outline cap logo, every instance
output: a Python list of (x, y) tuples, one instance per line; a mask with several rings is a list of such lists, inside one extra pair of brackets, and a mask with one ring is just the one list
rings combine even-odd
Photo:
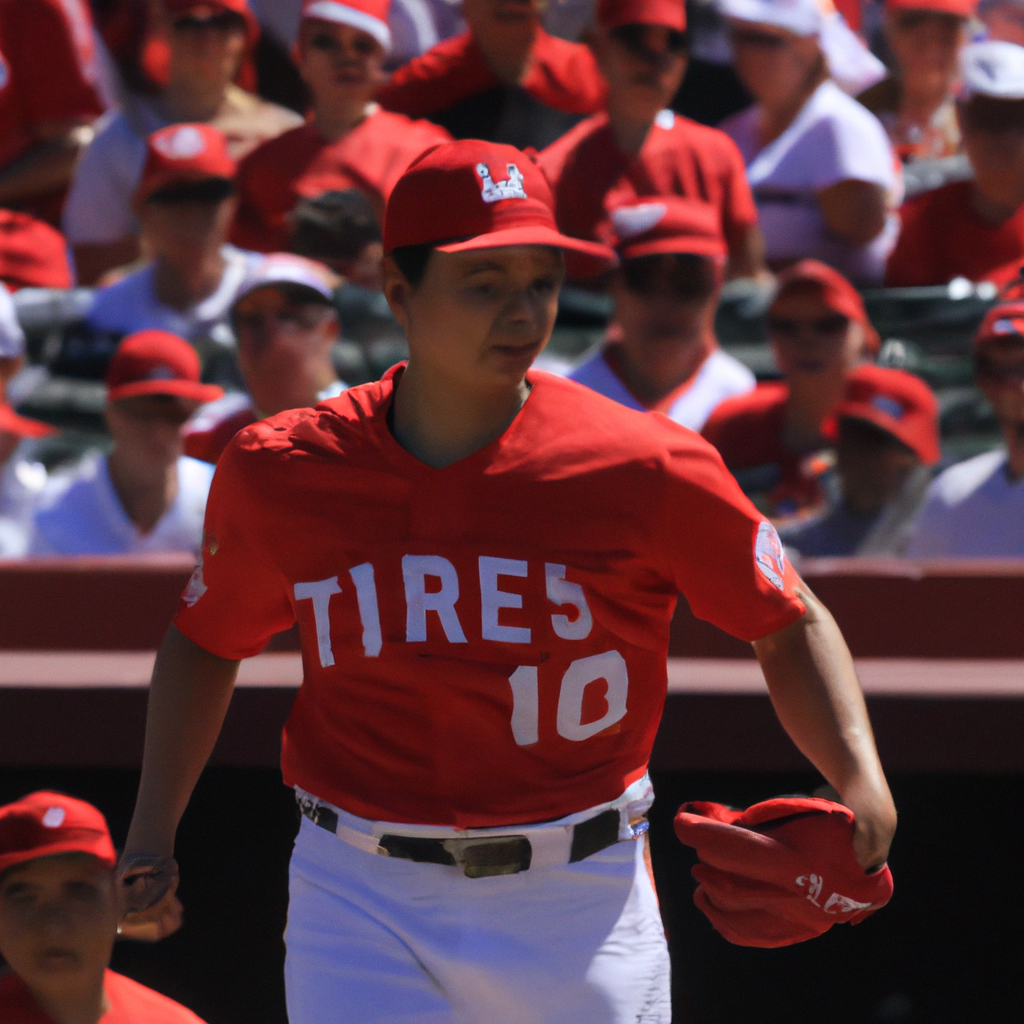
[(206, 143), (201, 132), (193, 126), (184, 126), (170, 133), (159, 135), (152, 139), (152, 145), (165, 158), (175, 160), (189, 160), (203, 153), (206, 148)]
[(902, 418), (905, 414), (905, 410), (903, 406), (899, 401), (884, 395), (877, 395), (870, 398), (870, 403), (874, 408), (887, 415), (897, 420)]
[(519, 198), (526, 199), (527, 195), (523, 186), (524, 176), (515, 163), (510, 163), (506, 165), (508, 176), (506, 180), (498, 182), (493, 181), (487, 163), (480, 162), (475, 166), (482, 183), (481, 193), (484, 203), (492, 203), (505, 199)]
[(991, 330), (992, 334), (997, 335), (1024, 334), (1024, 319), (1018, 318), (1002, 318), (993, 322)]
[[(191, 609), (207, 590), (203, 578), (203, 557), (201, 552), (195, 569), (182, 596), (183, 602)], [(211, 546), (211, 554), (215, 549), (215, 541)]]
[(42, 823), (45, 827), (53, 829), (59, 828), (64, 822), (66, 816), (66, 812), (64, 808), (59, 806), (52, 806), (47, 809), (42, 818)]
[(611, 216), (612, 223), (619, 238), (624, 240), (640, 235), (650, 230), (662, 220), (668, 210), (664, 203), (646, 203), (637, 205), (618, 208), (612, 211)]
[(778, 534), (770, 522), (764, 521), (759, 524), (755, 545), (755, 562), (762, 575), (780, 590), (784, 589), (785, 556), (783, 546)]
[(158, 366), (150, 371), (146, 375), (145, 380), (172, 380), (177, 379), (178, 375), (169, 367), (165, 366)]

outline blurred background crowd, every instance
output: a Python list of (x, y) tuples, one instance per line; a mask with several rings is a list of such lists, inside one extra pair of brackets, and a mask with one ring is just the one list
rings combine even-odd
[(381, 292), (381, 220), (391, 187), (416, 157), (448, 137), (501, 140), (527, 150), (547, 174), (562, 230), (615, 246), (621, 266), (598, 283), (568, 280), (551, 344), (537, 363), (635, 409), (660, 412), (707, 437), (754, 502), (778, 525), (792, 557), (1024, 557), (1024, 0), (801, 0), (375, 0), (0, 0), (0, 557), (199, 550), (207, 489), (218, 457), (237, 429), (278, 411), (313, 404), (377, 377), (407, 351)]

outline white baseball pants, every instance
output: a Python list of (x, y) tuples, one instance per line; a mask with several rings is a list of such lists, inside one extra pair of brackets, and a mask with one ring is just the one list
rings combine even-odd
[(291, 861), (285, 980), (290, 1024), (671, 1024), (669, 955), (656, 899), (643, 857), (643, 841), (621, 842), (575, 864), (532, 869), (516, 874), (468, 879), (459, 868), (379, 856), (356, 849), (303, 817)]

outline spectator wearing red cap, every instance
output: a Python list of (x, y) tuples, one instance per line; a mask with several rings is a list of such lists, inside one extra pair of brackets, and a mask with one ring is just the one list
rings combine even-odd
[(932, 476), (930, 469), (940, 458), (938, 404), (926, 382), (901, 370), (865, 365), (854, 370), (848, 378), (846, 395), (834, 413), (837, 429), (835, 469), (839, 492), (830, 510), (781, 532), (787, 547), (806, 557), (851, 556), (901, 556), (909, 543), (911, 524), (920, 508)]
[(834, 442), (834, 411), (845, 395), (848, 374), (879, 346), (878, 334), (870, 323), (858, 292), (836, 270), (809, 259), (793, 266), (779, 275), (779, 290), (768, 312), (768, 334), (783, 381), (762, 384), (752, 392), (723, 402), (710, 418), (702, 433), (718, 450), (743, 487), (770, 516), (780, 521), (824, 507), (821, 477), (829, 465), (821, 456)]
[(717, 211), (706, 203), (672, 196), (612, 209), (611, 225), (620, 262), (612, 287), (616, 308), (604, 347), (570, 374), (572, 379), (633, 409), (660, 411), (685, 427), (699, 431), (713, 410), (725, 399), (753, 390), (756, 379), (747, 367), (719, 349), (713, 331), (726, 254)]
[(978, 385), (991, 404), (1005, 441), (1005, 448), (987, 452), (951, 466), (932, 482), (906, 554), (911, 557), (1024, 557), (1024, 302), (1001, 304), (988, 311), (974, 340), (975, 377)]
[(90, 10), (85, 0), (0, 0), (0, 206), (26, 211), (56, 224), (64, 197), (77, 157), (93, 136), (91, 125), (106, 109), (100, 92)]
[(260, 258), (225, 243), (236, 207), (235, 166), (222, 133), (205, 124), (172, 126), (154, 134), (149, 141), (147, 162), (135, 196), (134, 206), (152, 262), (97, 293), (87, 319), (93, 330), (121, 334), (152, 328), (169, 331), (207, 349), (207, 342), (229, 345), (228, 312), (239, 287)]
[(1005, 286), (1017, 278), (1024, 255), (1024, 48), (1008, 42), (988, 41), (966, 46), (962, 57), (963, 85), (957, 107), (965, 151), (973, 169), (973, 180), (952, 183), (909, 200), (901, 209), (902, 229), (886, 270), (886, 285), (901, 287), (945, 284), (956, 276)]
[[(897, 163), (885, 132), (878, 120), (842, 90), (834, 79), (834, 65), (827, 48), (837, 25), (814, 0), (722, 0), (722, 11), (729, 19), (736, 72), (756, 101), (752, 107), (726, 119), (720, 126), (736, 143), (745, 161), (748, 179), (755, 197), (769, 264), (776, 269), (808, 256), (829, 264), (857, 283), (880, 283), (899, 226), (892, 209), (899, 190)], [(862, 46), (853, 38), (850, 47)]]
[(718, 213), (729, 251), (729, 276), (748, 276), (763, 270), (763, 244), (757, 224), (757, 213), (739, 150), (724, 133), (681, 117), (666, 108), (680, 87), (687, 64), (685, 45), (686, 13), (682, 0), (602, 0), (597, 9), (598, 29), (592, 38), (598, 62), (609, 87), (607, 110), (586, 119), (543, 151), (539, 160), (554, 189), (559, 228), (581, 238), (596, 238), (598, 227), (612, 207), (659, 195), (679, 195), (713, 204)]
[(0, 808), (0, 954), (11, 970), (0, 977), (0, 1019), (6, 1024), (148, 1024), (203, 1024), (196, 1015), (169, 998), (108, 969), (122, 904), (115, 877), (116, 854), (106, 822), (99, 810), (87, 803), (59, 793), (39, 791)]
[(108, 455), (90, 454), (72, 469), (51, 477), (34, 516), (33, 554), (100, 555), (171, 551), (198, 552), (201, 546), (203, 517), (213, 471), (210, 465), (183, 455), (182, 427), (201, 405), (223, 397), (222, 388), (201, 383), (199, 358), (186, 340), (161, 330), (144, 330), (124, 339), (114, 354), (105, 377), (107, 396), (105, 418), (113, 443)]
[(126, 93), (121, 110), (108, 116), (77, 167), (63, 215), (62, 228), (73, 250), (80, 284), (94, 284), (110, 269), (131, 263), (139, 256), (140, 226), (132, 203), (147, 159), (146, 138), (167, 126), (179, 123), (205, 123), (224, 133), (230, 153), (237, 161), (263, 142), (300, 123), (299, 115), (246, 92), (233, 83), (240, 62), (259, 26), (244, 0), (168, 0), (157, 4), (170, 51), (169, 84), (157, 97)]
[(24, 212), (0, 209), (0, 280), (13, 291), (24, 287), (71, 288), (73, 281), (65, 239), (53, 226)]
[(897, 154), (904, 163), (952, 156), (960, 151), (961, 141), (954, 96), (960, 73), (960, 53), (968, 41), (968, 23), (977, 5), (977, 0), (886, 0), (883, 26), (884, 36), (895, 63), (893, 74), (857, 96), (858, 100), (882, 122)]
[(465, 0), (461, 9), (470, 30), (441, 43), (398, 70), (377, 95), (383, 107), (413, 117), (427, 117), (446, 128), (455, 138), (480, 138), (540, 149), (557, 139), (581, 117), (603, 110), (608, 90), (589, 47), (550, 36), (540, 25), (541, 0)]
[(383, 79), (382, 60), (391, 40), (387, 20), (389, 0), (307, 0), (297, 46), (300, 71), (312, 94), (312, 112), (308, 122), (259, 147), (242, 163), (239, 173), (240, 205), (232, 238), (238, 245), (264, 252), (287, 250), (289, 237), (288, 216), (299, 202), (330, 191), (359, 188), (371, 202), (379, 219), (392, 187), (409, 164), (426, 149), (450, 138), (447, 132), (433, 124), (381, 109), (372, 99)]
[(339, 395), (348, 385), (339, 380), (331, 359), (332, 347), (339, 337), (340, 327), (332, 297), (340, 280), (323, 265), (290, 254), (281, 253), (269, 255), (241, 288), (230, 312), (237, 344), (239, 366), (248, 395), (230, 394), (200, 411), (186, 429), (184, 447), (185, 454), (215, 464), (229, 442), (239, 430), (261, 419), (289, 409), (308, 407)]

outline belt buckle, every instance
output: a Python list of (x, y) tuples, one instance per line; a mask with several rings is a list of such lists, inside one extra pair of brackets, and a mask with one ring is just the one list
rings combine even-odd
[(528, 838), (521, 835), (443, 840), (443, 845), (467, 877), (474, 878), (514, 874), (529, 869), (532, 857), (532, 848)]

